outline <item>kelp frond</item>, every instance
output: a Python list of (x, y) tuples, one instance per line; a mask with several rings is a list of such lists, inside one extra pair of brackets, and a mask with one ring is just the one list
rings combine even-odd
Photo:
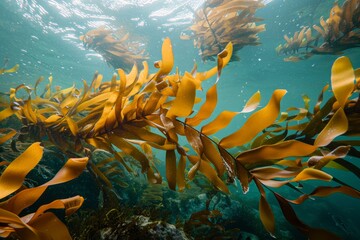
[(50, 203), (41, 206), (33, 213), (22, 215), (23, 210), (28, 208), (36, 202), (49, 186), (66, 182), (78, 177), (86, 166), (88, 160), (86, 157), (69, 159), (65, 164), (51, 180), (37, 187), (29, 188), (19, 191), (27, 174), (38, 164), (42, 157), (43, 153), (43, 148), (39, 142), (34, 143), (18, 157), (10, 163), (2, 173), (0, 177), (0, 200), (4, 200), (0, 204), (0, 237), (7, 237), (14, 234), (21, 239), (32, 239), (36, 240), (45, 239), (72, 239), (65, 225), (58, 219), (56, 215), (48, 210), (55, 209), (64, 209), (66, 215), (70, 215), (79, 209), (85, 199), (80, 196), (75, 196), (70, 198), (54, 200)]
[(122, 28), (115, 30), (107, 29), (104, 27), (100, 27), (89, 31), (84, 35), (80, 36), (80, 40), (84, 43), (85, 48), (90, 48), (102, 55), (106, 62), (113, 66), (115, 69), (120, 67), (127, 70), (131, 68), (135, 63), (140, 64), (144, 60), (148, 58), (147, 54), (145, 53), (145, 49), (144, 44), (140, 42), (135, 40), (131, 35)]
[[(152, 157), (151, 149), (155, 149), (165, 151), (166, 182), (170, 189), (182, 191), (187, 185), (187, 181), (195, 179), (200, 171), (220, 192), (229, 193), (228, 183), (239, 179), (244, 194), (249, 191), (249, 184), (254, 181), (260, 193), (259, 207), (261, 220), (265, 228), (270, 234), (275, 235), (274, 215), (268, 202), (266, 191), (273, 193), (281, 208), (286, 219), (306, 235), (312, 237), (317, 235), (335, 238), (333, 234), (309, 226), (299, 220), (290, 204), (299, 204), (311, 197), (324, 196), (339, 192), (356, 198), (360, 197), (359, 191), (324, 171), (329, 167), (334, 167), (334, 162), (343, 169), (358, 175), (359, 168), (348, 168), (352, 164), (343, 158), (347, 155), (360, 156), (354, 147), (360, 144), (351, 137), (359, 135), (359, 98), (351, 99), (358, 91), (358, 70), (354, 71), (348, 58), (342, 56), (333, 65), (331, 83), (333, 96), (323, 104), (323, 95), (327, 88), (323, 89), (313, 110), (310, 109), (308, 98), (304, 96), (304, 107), (291, 108), (281, 113), (280, 105), (287, 91), (283, 89), (276, 89), (266, 105), (259, 109), (260, 93), (256, 92), (240, 112), (222, 111), (213, 119), (202, 125), (203, 120), (209, 120), (214, 114), (217, 103), (217, 86), (222, 70), (230, 61), (234, 47), (230, 42), (223, 51), (217, 55), (217, 66), (205, 72), (186, 72), (182, 75), (177, 71), (170, 75), (174, 62), (170, 38), (165, 38), (162, 47), (162, 59), (154, 64), (159, 72), (149, 75), (147, 62), (143, 62), (143, 68), (139, 73), (136, 64), (128, 75), (120, 68), (109, 82), (103, 82), (103, 76), (97, 73), (90, 85), (84, 80), (82, 89), (70, 88), (53, 92), (49, 83), (43, 95), (30, 95), (24, 99), (16, 98), (17, 89), (30, 89), (24, 85), (10, 90), (10, 105), (0, 112), (0, 120), (15, 114), (28, 129), (34, 129), (40, 139), (47, 139), (68, 154), (89, 154), (89, 150), (102, 149), (112, 154), (114, 160), (121, 164), (130, 172), (138, 166), (151, 184), (160, 184), (163, 180)], [(307, 194), (297, 189), (301, 196), (294, 200), (287, 199), (276, 192), (276, 188), (287, 186), (296, 189), (293, 185), (308, 180), (333, 181), (337, 186), (319, 187)], [(218, 141), (214, 141), (211, 136), (227, 127), (236, 115), (245, 113), (250, 114), (244, 125)], [(202, 82), (217, 74), (217, 80), (207, 91), (205, 100), (195, 114), (194, 107), (199, 100), (196, 96), (196, 91), (202, 89)], [(230, 149), (250, 145), (249, 149), (233, 155)], [(130, 165), (124, 156), (130, 156), (138, 163)], [(190, 149), (185, 147), (184, 143), (190, 144)]]
[[(195, 18), (194, 16), (193, 24), (189, 28), (191, 35), (182, 34), (181, 39), (194, 39), (194, 46), (199, 49), (199, 54), (204, 61), (208, 60), (215, 61), (218, 53), (225, 48), (226, 44), (231, 41), (233, 43), (234, 51), (235, 52), (248, 45), (259, 45), (260, 43), (257, 34), (265, 30), (265, 25), (256, 25), (256, 23), (263, 20), (254, 16), (257, 9), (258, 9), (264, 6), (262, 2), (255, 0), (251, 1), (245, 0), (226, 0), (222, 1), (205, 1), (204, 5), (198, 10), (194, 12)], [(234, 54), (231, 60), (234, 61), (239, 60), (239, 58)]]
[[(313, 27), (319, 35), (315, 37), (311, 37), (311, 29), (306, 27), (303, 28), (300, 33), (296, 32), (292, 38), (289, 38), (285, 35), (286, 44), (280, 45), (276, 49), (277, 53), (288, 54), (295, 54), (284, 59), (286, 61), (292, 61), (294, 62), (306, 59), (315, 54), (338, 54), (347, 49), (358, 47), (360, 46), (360, 36), (359, 32), (360, 20), (360, 5), (358, 0), (346, 0), (340, 8), (337, 1), (334, 4), (329, 14), (329, 18), (325, 20), (322, 16), (320, 19), (320, 26), (314, 25)], [(322, 41), (319, 47), (317, 43), (321, 37)], [(304, 52), (299, 49), (306, 49)], [(303, 33), (306, 28), (306, 34)]]

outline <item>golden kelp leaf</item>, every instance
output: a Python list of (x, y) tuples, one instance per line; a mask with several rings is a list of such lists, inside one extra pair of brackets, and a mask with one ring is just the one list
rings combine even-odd
[(200, 137), (202, 142), (203, 148), (203, 153), (206, 157), (215, 167), (217, 171), (218, 175), (218, 176), (222, 176), (224, 174), (225, 170), (225, 166), (223, 162), (222, 158), (218, 150), (215, 146), (213, 142), (207, 137), (205, 135), (201, 134)]
[[(5, 223), (5, 227), (1, 226), (0, 229), (0, 237), (5, 237), (9, 236), (10, 233), (14, 232), (14, 228), (23, 230), (22, 232), (26, 233), (27, 234), (27, 238), (22, 238), (24, 239), (35, 240), (39, 240), (39, 237), (37, 231), (33, 228), (25, 223), (15, 214), (9, 211), (3, 210), (5, 209), (0, 208), (0, 221), (1, 223)], [(9, 227), (9, 225), (11, 225), (14, 227)]]
[(239, 112), (226, 111), (221, 112), (214, 120), (209, 123), (205, 125), (201, 128), (201, 132), (206, 135), (211, 135), (226, 127), (231, 121), (238, 113)]
[(78, 177), (83, 171), (85, 168), (88, 162), (88, 157), (84, 157), (82, 158), (70, 158), (51, 180), (42, 185), (42, 186), (46, 186), (63, 183), (71, 180)]
[(180, 157), (177, 168), (176, 177), (177, 177), (176, 181), (177, 183), (178, 189), (180, 192), (184, 190), (186, 185), (185, 180), (185, 176), (186, 160), (186, 156), (181, 154)]
[(9, 140), (10, 139), (14, 136), (15, 136), (17, 132), (16, 131), (16, 130), (9, 128), (5, 129), (0, 129), (0, 133), (8, 132), (5, 135), (1, 136), (0, 137), (0, 144), (2, 144)]
[(268, 180), (276, 178), (288, 178), (296, 176), (299, 172), (300, 171), (290, 171), (278, 168), (272, 167), (259, 167), (261, 168), (256, 168), (250, 171), (251, 173), (251, 174), (260, 179), (263, 179)]
[(208, 180), (219, 190), (225, 193), (229, 194), (230, 192), (228, 188), (224, 182), (217, 176), (217, 173), (214, 168), (212, 168), (210, 164), (206, 161), (200, 161), (202, 160), (196, 157), (188, 156), (188, 158), (192, 164), (196, 164), (199, 162), (200, 162), (198, 170), (205, 175)]
[(103, 77), (103, 75), (102, 74), (98, 74), (96, 72), (93, 80), (90, 86), (90, 89), (93, 89), (95, 93), (98, 90), (101, 84)]
[(172, 48), (171, 40), (169, 38), (165, 38), (163, 42), (162, 49), (162, 58), (161, 63), (159, 67), (160, 67), (158, 74), (158, 76), (166, 75), (166, 74), (170, 73), (173, 67), (174, 61), (173, 53)]
[(7, 107), (9, 108), (6, 108), (0, 112), (0, 121), (1, 121), (13, 115), (15, 112), (11, 107)]
[[(225, 50), (227, 54), (223, 54), (222, 65), (222, 67), (225, 67), (229, 62), (233, 53), (233, 45), (230, 41), (222, 52), (225, 52)], [(201, 81), (205, 80), (215, 75), (218, 71), (218, 67), (217, 66), (213, 68), (206, 72), (200, 72), (195, 75), (195, 78), (200, 80)]]
[(235, 159), (243, 164), (250, 164), (261, 163), (262, 161), (266, 162), (266, 160), (270, 160), (281, 159), (292, 156), (292, 157), (299, 156), (306, 156), (314, 152), (318, 147), (308, 144), (295, 140), (289, 140), (282, 142), (271, 145), (266, 145), (240, 153)]
[(315, 189), (309, 194), (305, 194), (294, 200), (290, 201), (295, 204), (300, 204), (304, 202), (307, 199), (311, 197), (325, 197), (335, 193), (342, 193), (350, 196), (356, 198), (360, 198), (360, 192), (357, 190), (347, 186), (337, 186), (333, 187), (329, 186), (320, 186)]
[(108, 116), (114, 106), (115, 103), (118, 98), (118, 93), (114, 92), (113, 93), (108, 99), (105, 104), (103, 108), (102, 114), (100, 118), (96, 123), (93, 128), (95, 133), (96, 133), (102, 130), (104, 127)]
[(254, 94), (253, 94), (247, 102), (243, 109), (242, 109), (241, 113), (246, 113), (250, 112), (254, 110), (258, 107), (259, 103), (260, 103), (261, 97), (260, 91), (258, 91)]
[(78, 131), (78, 127), (75, 121), (74, 121), (68, 116), (65, 117), (65, 118), (67, 122), (71, 132), (74, 136), (77, 136)]
[(70, 234), (66, 226), (62, 221), (58, 219), (54, 213), (50, 212), (46, 212), (35, 219), (28, 224), (35, 229), (36, 229), (36, 233), (40, 236), (36, 238), (32, 238), (32, 235), (29, 235), (29, 231), (18, 231), (18, 233), (21, 239), (37, 240), (39, 239), (66, 240), (70, 240), (72, 239)]
[(173, 104), (169, 110), (166, 115), (166, 117), (172, 118), (173, 117), (186, 117), (190, 115), (192, 111), (195, 102), (196, 88), (195, 84), (194, 83), (190, 77), (183, 77), (180, 84), (179, 89), (176, 95), (176, 97), (173, 103)]
[[(2, 208), (12, 212), (16, 214), (20, 214), (24, 209), (30, 206), (37, 201), (40, 196), (44, 193), (48, 186), (63, 183), (71, 180), (79, 176), (82, 172), (86, 165), (88, 158), (71, 158), (66, 163), (51, 180), (47, 182), (40, 186), (34, 188), (30, 188), (23, 190), (12, 197), (5, 202), (3, 202), (0, 209)], [(32, 159), (31, 157), (26, 160)]]
[(113, 188), (113, 186), (109, 179), (107, 177), (96, 165), (91, 162), (89, 164), (92, 171), (96, 174), (97, 178), (99, 178), (103, 183), (104, 184), (108, 187), (111, 188)]
[(348, 128), (348, 121), (344, 111), (343, 108), (339, 108), (331, 118), (330, 120), (325, 127), (318, 135), (315, 140), (314, 145), (319, 146), (326, 146), (331, 142), (338, 136), (346, 132)]
[(43, 154), (43, 147), (41, 147), (39, 142), (34, 143), (28, 148), (18, 157), (13, 161), (11, 163), (3, 172), (0, 177), (0, 199), (1, 199), (16, 191), (21, 187), (25, 177), (38, 163), (41, 159)]
[(186, 124), (190, 125), (191, 126), (195, 126), (199, 125), (202, 121), (210, 117), (214, 110), (216, 106), (217, 102), (217, 84), (215, 84), (207, 91), (206, 96), (206, 100), (204, 104), (201, 107), (199, 111), (194, 117), (185, 119)]
[(122, 126), (121, 127), (128, 132), (132, 133), (133, 134), (139, 138), (137, 139), (139, 139), (150, 142), (155, 143), (160, 145), (164, 145), (166, 140), (167, 139), (145, 128), (139, 127), (129, 124), (122, 124)]
[(33, 123), (37, 124), (37, 117), (33, 110), (31, 105), (31, 101), (30, 96), (29, 98), (26, 102), (26, 103), (23, 108), (23, 112), (26, 118)]
[(354, 72), (357, 86), (360, 82), (360, 68), (357, 68)]
[(355, 77), (354, 70), (350, 61), (348, 57), (343, 56), (339, 58), (334, 62), (334, 63), (331, 70), (331, 82), (332, 88), (334, 95), (339, 103), (340, 107), (344, 107), (347, 100), (351, 94), (354, 88), (354, 83)]
[(65, 199), (64, 199), (59, 200), (62, 201), (65, 207), (65, 212), (67, 216), (72, 214), (79, 209), (82, 205), (84, 201), (84, 198), (78, 195), (73, 197)]
[(56, 122), (62, 118), (61, 116), (57, 115), (53, 115), (49, 116), (46, 120), (45, 118), (44, 123), (49, 124), (55, 123)]
[(196, 156), (191, 156), (189, 155), (187, 156), (190, 161), (193, 165), (188, 172), (188, 178), (189, 180), (193, 180), (195, 176), (195, 175), (199, 169), (201, 164), (202, 160), (200, 157)]
[(17, 64), (12, 67), (12, 68), (4, 70), (4, 73), (12, 73), (17, 72), (18, 68), (19, 68), (19, 64)]
[(204, 149), (203, 149), (204, 147), (201, 139), (200, 138), (200, 133), (195, 129), (189, 126), (185, 125), (185, 132), (186, 138), (187, 140), (198, 155), (199, 156), (201, 157), (203, 153)]
[(139, 150), (134, 146), (128, 142), (124, 139), (120, 137), (115, 134), (108, 134), (109, 141), (113, 144), (118, 148), (120, 149), (125, 153), (130, 155), (136, 159), (138, 161), (139, 161), (142, 167), (142, 172), (146, 172), (149, 168), (149, 161), (145, 155)]
[(297, 228), (298, 230), (302, 232), (306, 235), (308, 235), (310, 240), (325, 239), (330, 239), (339, 240), (341, 239), (337, 236), (322, 229), (315, 229), (310, 227), (302, 222), (297, 216), (295, 212), (289, 203), (285, 198), (278, 194), (277, 193), (273, 192), (281, 208), (283, 214), (287, 221)]
[(282, 98), (285, 94), (286, 90), (277, 89), (274, 92), (268, 104), (262, 109), (253, 114), (249, 118), (242, 127), (237, 131), (225, 137), (220, 141), (220, 145), (225, 148), (231, 148), (236, 146), (240, 146), (246, 143), (251, 140), (261, 131), (273, 123), (276, 119), (279, 113), (280, 109), (280, 102)]
[(260, 182), (256, 179), (255, 178), (255, 182), (259, 190), (260, 194), (259, 208), (260, 218), (262, 223), (267, 231), (273, 236), (275, 235), (275, 220), (274, 215), (270, 206), (266, 198), (266, 194)]
[(321, 169), (334, 160), (340, 158), (345, 158), (351, 147), (350, 145), (348, 146), (340, 146), (335, 149), (329, 153), (328, 153), (323, 156), (314, 156), (310, 157), (307, 163), (309, 167), (313, 167), (316, 169)]
[(169, 188), (172, 190), (176, 190), (176, 182), (177, 178), (176, 174), (177, 174), (176, 164), (176, 160), (175, 151), (173, 150), (168, 150), (170, 151), (166, 151), (166, 176), (168, 183)]
[(302, 181), (313, 180), (317, 180), (330, 181), (332, 180), (332, 176), (320, 170), (311, 168), (306, 168), (300, 172), (295, 178), (290, 181), (293, 182)]

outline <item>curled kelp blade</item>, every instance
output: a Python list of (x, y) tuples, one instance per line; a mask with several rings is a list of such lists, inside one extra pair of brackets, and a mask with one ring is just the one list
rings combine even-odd
[(355, 73), (349, 58), (348, 58), (344, 56), (335, 60), (335, 61), (332, 67), (331, 74), (331, 84), (334, 95), (338, 102), (340, 106), (341, 107), (345, 107), (344, 106), (348, 99), (351, 95), (354, 89)]
[(265, 191), (261, 184), (258, 180), (255, 179), (255, 182), (258, 189), (260, 193), (259, 210), (260, 214), (260, 218), (266, 230), (273, 236), (275, 235), (275, 218), (271, 208), (270, 205), (267, 200)]
[(340, 239), (339, 237), (334, 234), (321, 229), (312, 228), (301, 221), (297, 216), (294, 210), (289, 203), (287, 199), (286, 199), (280, 195), (274, 192), (273, 193), (274, 195), (279, 204), (283, 214), (288, 222), (289, 222), (299, 230), (309, 237), (309, 239)]
[(4, 198), (6, 197), (20, 188), (27, 174), (38, 164), (42, 157), (43, 153), (43, 148), (38, 141), (37, 143), (34, 143), (8, 166), (0, 176), (0, 199)]

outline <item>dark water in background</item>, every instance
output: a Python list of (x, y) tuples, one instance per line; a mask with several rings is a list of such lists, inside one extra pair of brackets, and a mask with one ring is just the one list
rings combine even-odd
[[(9, 67), (19, 62), (20, 68), (17, 73), (0, 76), (0, 91), (5, 91), (22, 83), (33, 85), (39, 76), (47, 77), (52, 74), (55, 84), (66, 88), (74, 83), (81, 87), (81, 80), (85, 79), (89, 82), (96, 70), (103, 74), (105, 80), (110, 79), (113, 73), (112, 67), (107, 65), (97, 53), (83, 48), (79, 36), (94, 28), (104, 25), (111, 27), (125, 26), (129, 32), (137, 35), (145, 41), (150, 56), (149, 63), (159, 60), (162, 38), (171, 37), (175, 58), (175, 64), (182, 72), (191, 70), (195, 61), (199, 66), (199, 71), (206, 70), (214, 66), (214, 62), (202, 63), (191, 41), (184, 41), (179, 39), (180, 32), (190, 25), (192, 16), (185, 4), (195, 9), (203, 1), (187, 1), (130, 0), (126, 1), (110, 0), (75, 0), (71, 1), (49, 0), (0, 0), (0, 66), (3, 58), (9, 58)], [(227, 110), (239, 111), (252, 94), (260, 89), (262, 96), (261, 106), (265, 105), (275, 89), (280, 88), (289, 90), (282, 103), (282, 109), (292, 106), (303, 107), (302, 95), (306, 94), (312, 99), (311, 104), (315, 104), (318, 95), (323, 87), (330, 82), (330, 69), (337, 56), (315, 56), (305, 61), (295, 63), (282, 61), (282, 56), (276, 56), (275, 47), (284, 42), (283, 34), (292, 34), (303, 26), (311, 26), (319, 23), (320, 15), (327, 17), (334, 0), (274, 0), (258, 11), (256, 16), (264, 18), (267, 30), (259, 34), (262, 45), (253, 47), (245, 47), (237, 53), (241, 59), (239, 62), (232, 62), (223, 71), (219, 86), (219, 102), (218, 111)], [(332, 215), (340, 216), (354, 237), (360, 236), (358, 217), (360, 213), (359, 201), (337, 195), (331, 198), (303, 204), (297, 212), (310, 225), (329, 228), (341, 233), (342, 229), (332, 220)], [(354, 68), (360, 67), (360, 49), (350, 49), (343, 53), (351, 59)], [(230, 125), (229, 129), (241, 126), (247, 116), (240, 116)], [(350, 175), (349, 181), (355, 187), (359, 188), (359, 180)], [(216, 79), (207, 81), (204, 85), (205, 90)], [(249, 197), (258, 195), (250, 190)]]

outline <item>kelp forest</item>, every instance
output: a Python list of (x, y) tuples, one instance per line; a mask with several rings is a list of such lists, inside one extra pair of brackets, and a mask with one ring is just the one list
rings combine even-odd
[[(266, 28), (255, 23), (263, 20), (253, 16), (257, 8), (264, 7), (260, 1), (206, 1), (204, 7), (197, 11), (188, 35), (182, 35), (181, 39), (192, 39), (203, 60), (214, 60), (207, 71), (199, 71), (196, 64), (186, 71), (175, 67), (171, 38), (165, 38), (159, 48), (162, 58), (154, 63), (155, 72), (151, 72), (144, 46), (123, 30), (114, 31), (103, 28), (92, 30), (79, 38), (85, 46), (101, 53), (116, 72), (109, 80), (97, 71), (91, 81), (83, 80), (81, 86), (59, 87), (53, 77), (41, 77), (30, 84), (16, 86), (1, 94), (0, 117), (0, 237), (14, 239), (253, 239), (239, 236), (243, 229), (256, 232), (260, 239), (343, 239), (333, 230), (309, 224), (301, 215), (299, 205), (306, 205), (309, 210), (314, 202), (339, 194), (352, 198), (360, 198), (359, 188), (346, 181), (348, 175), (360, 178), (360, 169), (356, 162), (360, 157), (359, 147), (360, 121), (360, 69), (353, 65), (347, 56), (339, 56), (329, 70), (331, 77), (323, 88), (318, 90), (318, 99), (311, 99), (306, 95), (302, 96), (303, 104), (285, 109), (281, 107), (286, 98), (287, 89), (277, 88), (268, 99), (262, 99), (259, 91), (253, 93), (244, 106), (235, 111), (217, 109), (222, 96), (218, 93), (218, 82), (227, 80), (221, 75), (230, 61), (240, 60), (234, 54), (244, 46), (260, 44), (257, 34)], [(360, 1), (347, 0), (341, 7), (335, 3), (328, 20), (320, 20), (320, 26), (313, 26), (320, 36), (313, 36), (310, 28), (304, 28), (291, 38), (285, 36), (286, 44), (277, 47), (278, 54), (300, 54), (288, 57), (288, 61), (302, 60), (316, 54), (334, 54), (349, 48), (359, 47)], [(229, 198), (235, 195), (239, 202), (238, 221), (227, 221), (223, 216), (232, 203)], [(249, 192), (257, 192), (256, 211), (247, 206), (241, 199)], [(246, 122), (234, 130), (228, 128), (238, 115), (247, 115)], [(0, 78), (6, 79), (7, 74), (22, 70), (17, 66), (0, 69)], [(287, 227), (295, 229), (297, 235), (286, 236)], [(229, 9), (233, 11), (220, 21), (216, 19)], [(304, 187), (304, 182), (313, 182), (312, 187)], [(320, 38), (324, 43), (316, 48)], [(210, 82), (210, 87), (205, 87), (204, 81)], [(281, 209), (278, 214), (273, 208)], [(201, 90), (205, 97), (199, 97)], [(241, 192), (234, 193), (234, 187)]]

